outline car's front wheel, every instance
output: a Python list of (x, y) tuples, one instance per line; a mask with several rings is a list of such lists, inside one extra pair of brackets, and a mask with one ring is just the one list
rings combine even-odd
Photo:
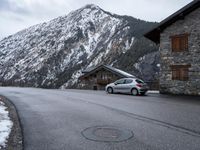
[(131, 90), (131, 94), (135, 96), (139, 95), (138, 94), (138, 90), (135, 88)]
[(112, 87), (108, 87), (107, 90), (108, 93), (111, 94), (113, 93), (113, 88)]

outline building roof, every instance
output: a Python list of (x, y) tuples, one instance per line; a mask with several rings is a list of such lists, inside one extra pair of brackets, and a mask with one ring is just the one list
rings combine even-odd
[(192, 2), (187, 5), (170, 16), (164, 20), (162, 21), (155, 27), (148, 32), (144, 34), (145, 37), (149, 39), (158, 44), (159, 42), (160, 44), (160, 33), (169, 26), (175, 22), (180, 19), (184, 19), (184, 17), (193, 11), (200, 7), (200, 0), (193, 0)]
[(88, 76), (96, 72), (97, 71), (98, 71), (102, 69), (108, 70), (109, 71), (123, 78), (129, 78), (129, 77), (133, 78), (136, 77), (126, 72), (121, 70), (108, 65), (100, 65), (100, 66), (93, 68), (95, 67), (89, 68), (83, 71), (84, 75), (83, 75), (79, 78), (83, 78)]

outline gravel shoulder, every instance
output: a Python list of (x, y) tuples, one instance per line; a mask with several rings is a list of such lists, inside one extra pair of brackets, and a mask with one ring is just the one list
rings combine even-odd
[(0, 96), (0, 102), (1, 100), (4, 104), (5, 102), (6, 107), (8, 107), (9, 115), (10, 118), (13, 123), (13, 124), (10, 135), (7, 141), (6, 146), (7, 147), (1, 148), (0, 149), (1, 150), (23, 150), (23, 137), (21, 125), (20, 120), (18, 116), (17, 110), (16, 109), (13, 103), (10, 102), (6, 97), (2, 96)]

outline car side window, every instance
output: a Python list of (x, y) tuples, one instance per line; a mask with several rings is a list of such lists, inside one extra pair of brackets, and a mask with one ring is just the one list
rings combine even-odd
[(144, 82), (142, 80), (136, 79), (135, 81), (140, 84), (143, 84)]
[(129, 84), (132, 83), (132, 79), (126, 79), (125, 84)]
[(119, 79), (121, 80), (118, 80), (114, 83), (117, 84), (124, 84), (125, 83), (125, 79)]

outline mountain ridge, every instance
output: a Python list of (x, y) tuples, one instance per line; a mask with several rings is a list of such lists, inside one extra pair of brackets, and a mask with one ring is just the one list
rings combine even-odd
[[(129, 61), (130, 65), (126, 71), (132, 72), (135, 68), (129, 67), (134, 65), (139, 58), (154, 51), (157, 51), (157, 47), (147, 40), (142, 37), (143, 33), (155, 24), (151, 23), (127, 16), (122, 16), (110, 13), (105, 11), (96, 5), (90, 4), (71, 12), (67, 15), (56, 18), (48, 22), (38, 24), (25, 29), (0, 41), (0, 82), (4, 85), (41, 87), (48, 88), (58, 88), (64, 85), (65, 88), (75, 87), (78, 76), (80, 76), (82, 71), (88, 67), (95, 66), (102, 63), (115, 66), (121, 68), (127, 65), (127, 63), (120, 64), (120, 60), (126, 60), (126, 54), (129, 53), (135, 57), (135, 61)], [(141, 49), (141, 51), (135, 53), (139, 56), (134, 56), (134, 52)], [(144, 46), (138, 45), (139, 43)]]

